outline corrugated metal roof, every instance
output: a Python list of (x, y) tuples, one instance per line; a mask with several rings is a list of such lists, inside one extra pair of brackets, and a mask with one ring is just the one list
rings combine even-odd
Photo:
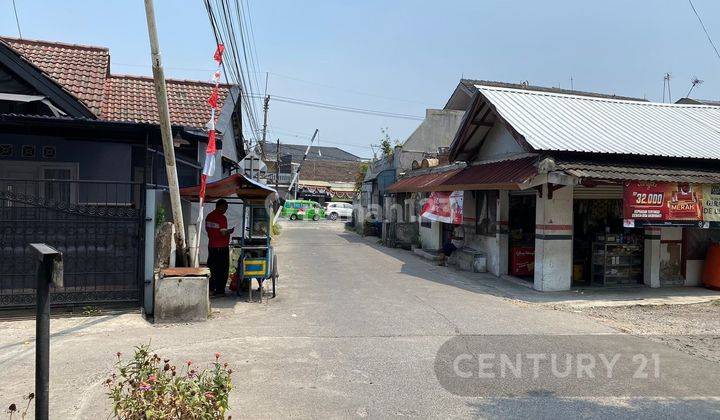
[(500, 116), (504, 119), (536, 150), (568, 151), (598, 153), (609, 153), (709, 159), (720, 159), (720, 107), (700, 105), (667, 104), (621, 100), (476, 85), (477, 89), (496, 109)]
[(529, 180), (539, 173), (535, 165), (536, 157), (530, 156), (517, 159), (499, 161), (480, 164), (460, 169), (455, 169), (442, 172), (433, 172), (415, 176), (402, 178), (390, 186), (387, 191), (392, 193), (401, 192), (471, 190), (494, 189), (519, 189), (519, 185)]
[(467, 167), (451, 178), (443, 182), (442, 186), (451, 190), (471, 190), (494, 189), (519, 189), (519, 184), (523, 184), (538, 174), (538, 170), (535, 164), (537, 157), (533, 156), (517, 159), (481, 164)]
[(442, 172), (432, 172), (419, 175), (402, 178), (389, 186), (385, 191), (390, 193), (405, 192), (434, 191), (446, 180), (454, 176), (462, 170), (458, 168)]
[(667, 182), (710, 183), (720, 183), (720, 171), (715, 172), (692, 169), (674, 168), (664, 168), (632, 165), (612, 164), (603, 164), (580, 162), (558, 162), (555, 166), (567, 173), (575, 176), (579, 178), (596, 179), (616, 180), (620, 181), (627, 180), (635, 180)]

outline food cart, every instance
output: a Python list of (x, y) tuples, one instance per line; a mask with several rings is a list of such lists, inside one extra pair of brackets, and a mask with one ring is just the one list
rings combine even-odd
[[(230, 248), (237, 250), (238, 258), (236, 262), (231, 261), (231, 266), (236, 266), (237, 286), (237, 296), (243, 291), (248, 291), (248, 300), (252, 301), (252, 279), (257, 280), (259, 287), (259, 301), (262, 302), (264, 282), (270, 279), (272, 283), (272, 297), (276, 297), (276, 284), (278, 277), (277, 259), (271, 243), (272, 205), (277, 199), (277, 192), (266, 185), (251, 179), (241, 174), (235, 174), (221, 180), (206, 185), (205, 202), (213, 202), (221, 198), (227, 199), (229, 205), (242, 205), (240, 224), (239, 235), (231, 237)], [(199, 186), (181, 189), (181, 196), (192, 201), (198, 201)]]
[(263, 282), (268, 279), (272, 281), (272, 297), (276, 297), (276, 282), (278, 277), (277, 264), (277, 258), (271, 244), (271, 231), (269, 227), (272, 220), (269, 213), (266, 209), (265, 203), (258, 203), (250, 201), (244, 201), (241, 223), (240, 236), (232, 237), (231, 246), (239, 251), (239, 255), (236, 265), (236, 271), (238, 284), (237, 291), (238, 296), (244, 288), (248, 293), (248, 300), (252, 300), (252, 278), (256, 279), (259, 285), (259, 300), (262, 301)]

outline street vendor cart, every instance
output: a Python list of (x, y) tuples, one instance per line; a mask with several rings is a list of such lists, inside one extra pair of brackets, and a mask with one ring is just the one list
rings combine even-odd
[[(243, 291), (247, 291), (249, 301), (253, 300), (252, 285), (253, 278), (258, 283), (259, 301), (262, 302), (265, 280), (272, 280), (272, 297), (276, 297), (276, 284), (278, 277), (277, 257), (274, 252), (271, 242), (272, 238), (271, 232), (273, 204), (278, 196), (275, 190), (242, 174), (234, 174), (221, 180), (207, 184), (205, 194), (205, 202), (213, 202), (221, 198), (226, 199), (230, 205), (236, 204), (242, 206), (240, 221), (239, 235), (231, 238), (230, 247), (237, 252), (230, 253), (237, 255), (237, 261), (231, 261), (231, 267), (236, 267), (236, 289), (238, 297)], [(196, 202), (200, 186), (181, 189), (181, 195), (185, 198)]]
[(231, 247), (240, 251), (236, 266), (236, 272), (238, 285), (237, 290), (238, 296), (244, 288), (248, 293), (248, 300), (252, 300), (252, 279), (256, 279), (259, 285), (259, 300), (262, 301), (263, 287), (264, 281), (271, 280), (272, 284), (272, 297), (276, 297), (276, 282), (278, 277), (277, 258), (271, 244), (271, 233), (270, 224), (272, 220), (264, 202), (259, 203), (249, 200), (244, 202), (241, 220), (240, 236), (232, 238)]

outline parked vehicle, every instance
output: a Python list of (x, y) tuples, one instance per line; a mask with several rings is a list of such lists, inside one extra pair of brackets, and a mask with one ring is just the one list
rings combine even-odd
[(281, 212), (281, 216), (289, 218), (291, 220), (305, 219), (317, 221), (318, 219), (326, 217), (326, 212), (317, 202), (309, 200), (287, 200), (285, 203)]
[(347, 219), (352, 217), (353, 210), (353, 206), (349, 203), (339, 202), (331, 202), (326, 204), (325, 211), (329, 219), (334, 221), (340, 218), (345, 218)]

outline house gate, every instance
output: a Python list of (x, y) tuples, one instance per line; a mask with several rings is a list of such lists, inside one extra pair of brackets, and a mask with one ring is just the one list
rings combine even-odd
[(144, 231), (144, 185), (140, 183), (55, 179), (30, 179), (24, 180), (0, 178), (0, 310), (29, 307), (35, 305), (36, 262), (28, 249), (28, 243), (44, 242), (62, 252), (64, 268), (64, 288), (51, 290), (51, 304), (59, 306), (99, 305), (105, 303), (122, 302), (139, 306), (142, 293), (142, 267)]

